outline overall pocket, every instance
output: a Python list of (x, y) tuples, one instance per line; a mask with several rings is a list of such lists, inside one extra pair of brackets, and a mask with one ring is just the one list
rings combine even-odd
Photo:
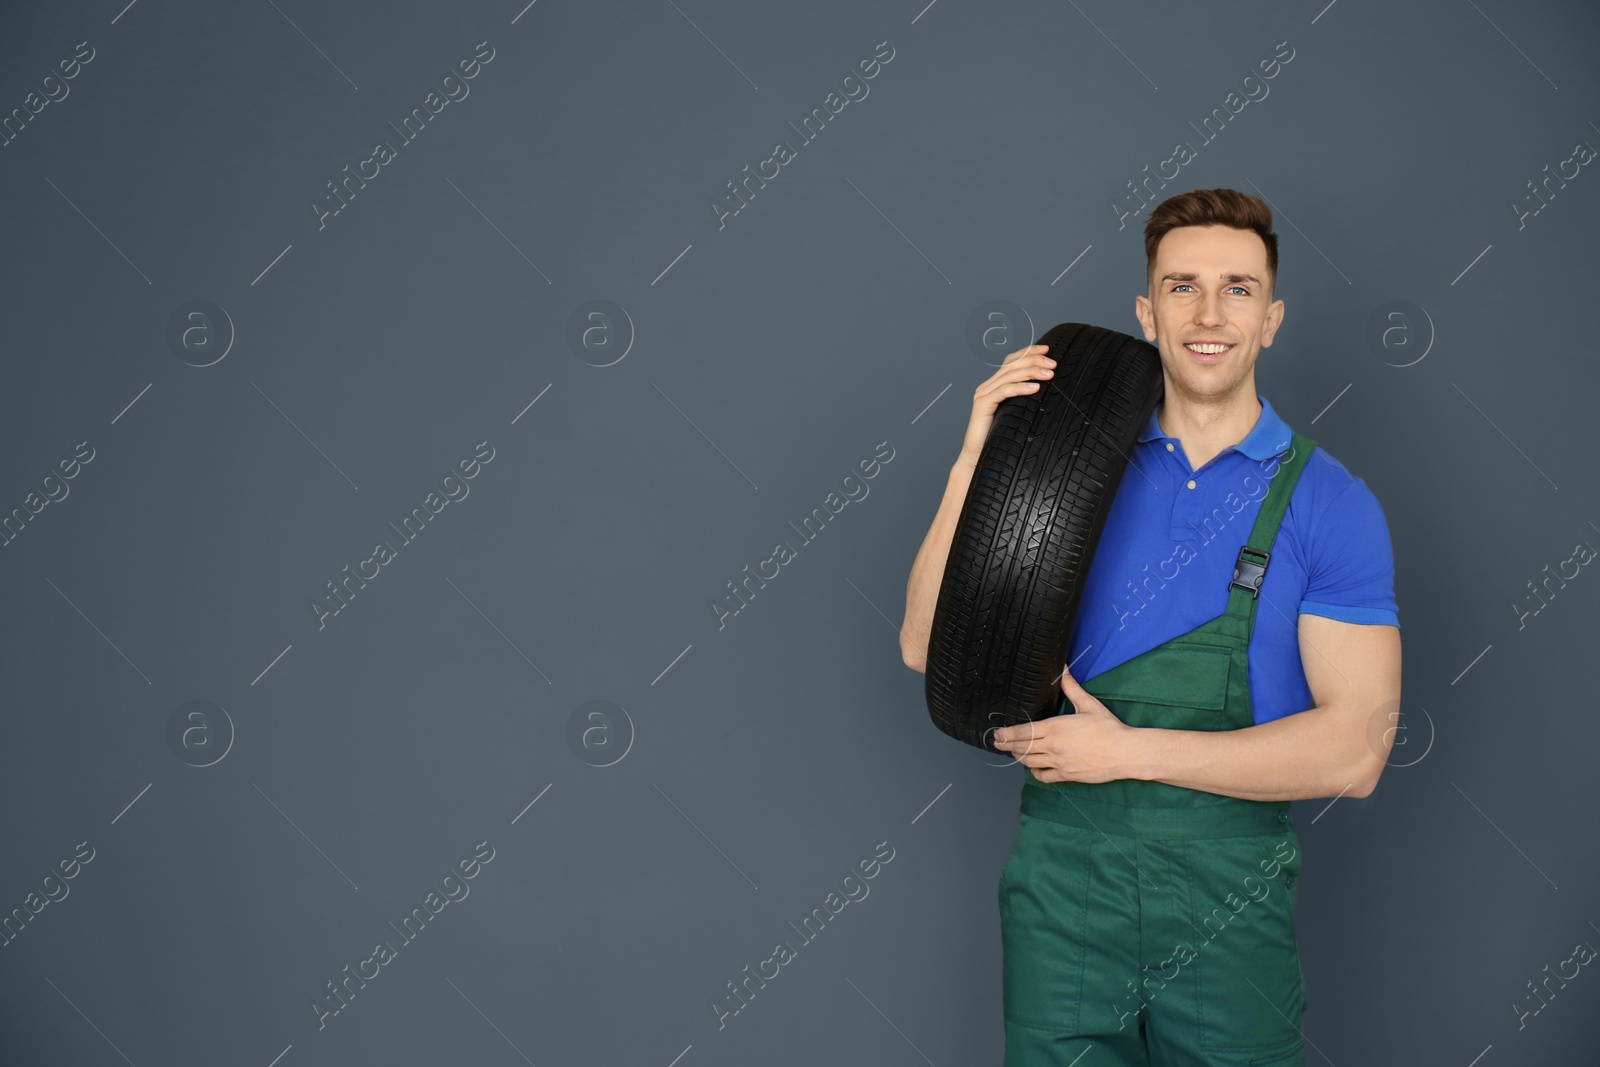
[(1236, 727), (1227, 714), (1232, 655), (1227, 648), (1203, 644), (1174, 644), (1168, 642), (1083, 682), (1084, 688), (1107, 705), (1129, 726), (1220, 731)]
[(1004, 1019), (1008, 1022), (1051, 1034), (1073, 1034), (1079, 1025), (1089, 920), (1088, 893), (1092, 876), (1091, 850), (1095, 833), (1023, 814), (1001, 877), (998, 895), (1002, 934)]
[(1304, 989), (1293, 925), (1294, 881), (1299, 871), (1299, 851), (1291, 833), (1276, 833), (1190, 842), (1192, 921), (1202, 942), (1198, 947), (1197, 997), (1201, 1012), (1201, 1046), (1207, 1052), (1250, 1058), (1247, 1062), (1274, 1064), (1298, 1047)]

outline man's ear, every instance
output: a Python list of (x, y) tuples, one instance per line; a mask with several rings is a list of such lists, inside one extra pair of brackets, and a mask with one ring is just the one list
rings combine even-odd
[(1261, 348), (1270, 347), (1276, 332), (1283, 320), (1285, 312), (1285, 304), (1281, 299), (1274, 301), (1269, 307), (1264, 322), (1261, 343)]
[(1156, 339), (1155, 321), (1153, 315), (1153, 305), (1146, 295), (1135, 295), (1135, 313), (1143, 329), (1144, 336), (1147, 342), (1155, 343)]

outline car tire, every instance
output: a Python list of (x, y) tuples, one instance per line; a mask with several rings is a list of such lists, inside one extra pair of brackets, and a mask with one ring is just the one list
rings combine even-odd
[(1069, 710), (1059, 686), (1080, 597), (1108, 513), (1139, 433), (1163, 397), (1163, 372), (1158, 349), (1143, 340), (1085, 323), (1062, 323), (1039, 338), (1056, 363), (1055, 374), (1033, 393), (1009, 397), (998, 405), (954, 531), (930, 629), (925, 668), (925, 692), (930, 715), (941, 732), (993, 753), (992, 731)]

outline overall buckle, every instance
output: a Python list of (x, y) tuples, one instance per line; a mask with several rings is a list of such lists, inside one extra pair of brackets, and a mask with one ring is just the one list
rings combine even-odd
[[(1258, 598), (1261, 585), (1270, 555), (1268, 551), (1254, 549), (1246, 545), (1241, 548), (1229, 586), (1230, 592), (1233, 586), (1249, 589), (1253, 599)], [(1260, 563), (1246, 558), (1246, 553), (1252, 553), (1261, 557)]]

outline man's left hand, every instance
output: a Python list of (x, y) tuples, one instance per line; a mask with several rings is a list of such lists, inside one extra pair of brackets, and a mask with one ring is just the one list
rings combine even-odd
[(1015, 757), (1041, 783), (1068, 781), (1101, 783), (1131, 776), (1125, 770), (1135, 729), (1122, 722), (1098, 699), (1086, 691), (1064, 670), (1060, 686), (1076, 713), (1050, 716), (1028, 723), (996, 730), (992, 736), (998, 749)]

